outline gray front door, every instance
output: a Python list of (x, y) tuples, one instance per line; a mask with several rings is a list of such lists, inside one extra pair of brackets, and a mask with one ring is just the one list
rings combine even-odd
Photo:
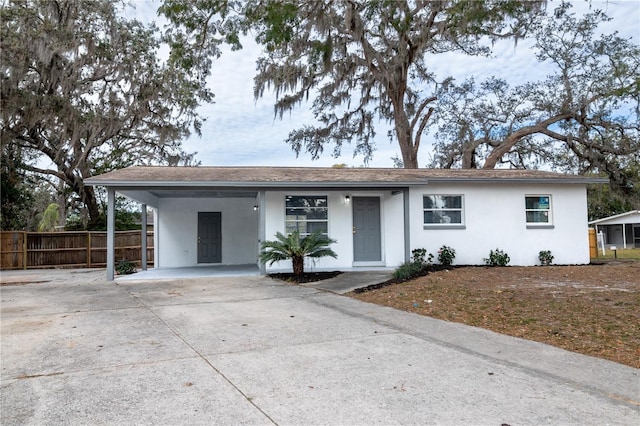
[(380, 199), (377, 197), (353, 197), (353, 232), (354, 254), (354, 261), (358, 262), (381, 261), (381, 243), (380, 220)]
[(221, 263), (221, 212), (198, 212), (198, 263)]

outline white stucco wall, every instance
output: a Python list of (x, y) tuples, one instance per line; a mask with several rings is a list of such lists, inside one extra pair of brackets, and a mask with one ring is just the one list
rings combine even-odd
[(161, 198), (158, 204), (156, 221), (157, 249), (157, 267), (184, 267), (197, 265), (197, 228), (198, 212), (221, 212), (222, 248), (222, 265), (237, 264), (251, 264), (257, 262), (258, 246), (258, 212), (253, 210), (256, 200), (252, 198)]
[[(537, 265), (539, 250), (551, 250), (556, 264), (583, 264), (589, 262), (586, 190), (584, 185), (447, 184), (432, 184), (411, 188), (409, 193), (410, 211), (410, 249), (423, 248), (434, 255), (443, 244), (456, 249), (455, 264), (482, 265), (490, 250), (498, 248), (507, 252), (511, 258), (511, 265)], [(155, 261), (157, 267), (180, 267), (197, 265), (197, 212), (222, 212), (222, 264), (248, 264), (256, 262), (259, 249), (258, 212), (252, 208), (258, 202), (252, 198), (161, 198), (155, 211), (156, 239)], [(263, 208), (265, 217), (265, 239), (274, 239), (276, 232), (285, 232), (285, 196), (290, 195), (326, 195), (328, 199), (328, 218), (329, 236), (338, 242), (331, 247), (338, 255), (337, 259), (325, 258), (307, 262), (307, 270), (343, 270), (353, 268), (352, 204), (345, 201), (345, 197), (370, 196), (380, 197), (382, 260), (378, 265), (393, 268), (404, 262), (404, 202), (402, 193), (394, 194), (390, 191), (356, 191), (346, 190), (302, 191), (266, 191)], [(423, 229), (423, 196), (428, 194), (464, 195), (465, 229)], [(527, 229), (525, 217), (525, 195), (550, 195), (554, 229)], [(291, 270), (290, 261), (266, 267), (268, 271)]]
[[(336, 259), (329, 257), (316, 260), (308, 260), (305, 266), (306, 270), (332, 270), (349, 269), (353, 267), (353, 228), (352, 204), (345, 201), (345, 196), (355, 197), (359, 196), (380, 197), (382, 261), (375, 266), (395, 267), (404, 261), (404, 238), (403, 203), (402, 194), (394, 195), (389, 191), (303, 191), (267, 191), (265, 195), (266, 216), (265, 235), (267, 240), (273, 240), (277, 232), (285, 233), (285, 196), (290, 195), (314, 195), (327, 196), (328, 212), (328, 229), (329, 237), (338, 241), (330, 247), (338, 254)], [(268, 271), (291, 270), (290, 262), (279, 262), (267, 267)]]
[[(535, 185), (493, 184), (476, 185), (446, 184), (434, 184), (426, 186), (412, 188), (410, 192), (411, 208), (411, 248), (423, 248), (437, 256), (438, 249), (444, 244), (457, 250), (454, 264), (469, 265), (484, 264), (484, 258), (488, 258), (490, 250), (501, 249), (511, 257), (510, 265), (521, 265), (526, 266), (539, 264), (538, 253), (542, 250), (551, 250), (555, 264), (589, 264), (589, 260), (586, 190), (584, 185)], [(429, 194), (464, 195), (465, 229), (424, 229), (422, 210), (423, 195)], [(551, 206), (554, 229), (527, 229), (525, 215), (525, 195), (551, 195)]]

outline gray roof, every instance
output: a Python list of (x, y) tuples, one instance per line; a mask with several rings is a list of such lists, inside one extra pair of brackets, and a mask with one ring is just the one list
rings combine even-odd
[(633, 210), (627, 212), (603, 218), (595, 220), (588, 222), (590, 224), (604, 224), (602, 225), (612, 224), (640, 223), (640, 210)]
[(409, 186), (437, 182), (492, 183), (565, 183), (570, 184), (607, 183), (607, 179), (570, 175), (537, 170), (473, 169), (408, 169), (386, 168), (328, 168), (306, 167), (218, 167), (210, 166), (188, 167), (148, 166), (133, 166), (86, 179), (85, 183), (89, 185), (132, 188), (153, 187), (306, 187), (314, 186), (321, 187), (392, 187)]

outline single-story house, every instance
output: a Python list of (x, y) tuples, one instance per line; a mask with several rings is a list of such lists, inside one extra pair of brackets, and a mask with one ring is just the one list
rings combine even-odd
[[(455, 264), (483, 264), (492, 249), (501, 249), (508, 253), (512, 265), (536, 265), (540, 250), (551, 250), (557, 264), (589, 264), (586, 184), (605, 183), (606, 179), (528, 170), (381, 169), (377, 168), (235, 167), (191, 167), (133, 166), (87, 179), (86, 184), (106, 187), (108, 195), (108, 236), (114, 233), (113, 206), (116, 192), (154, 209), (155, 268), (174, 268), (201, 265), (227, 265), (258, 264), (263, 273), (290, 269), (290, 264), (282, 262), (268, 267), (257, 262), (261, 241), (272, 240), (277, 232), (285, 233), (299, 230), (302, 236), (319, 229), (338, 241), (331, 248), (338, 254), (337, 259), (324, 258), (306, 266), (315, 270), (346, 270), (382, 267), (393, 268), (409, 260), (413, 249), (422, 248), (435, 255), (443, 244), (456, 250)], [(113, 245), (108, 250), (108, 277), (113, 278)]]
[(640, 209), (627, 212), (595, 220), (589, 222), (589, 225), (593, 225), (596, 229), (596, 233), (603, 232), (604, 244), (608, 246), (615, 246), (619, 248), (640, 248)]

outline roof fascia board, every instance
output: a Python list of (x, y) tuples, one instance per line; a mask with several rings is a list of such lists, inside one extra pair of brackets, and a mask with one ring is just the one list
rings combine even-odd
[(602, 184), (609, 183), (609, 179), (605, 178), (588, 178), (584, 177), (568, 178), (556, 178), (552, 177), (532, 178), (473, 178), (463, 177), (455, 178), (446, 177), (442, 178), (428, 178), (429, 183), (492, 183), (509, 184), (513, 183), (524, 184), (538, 184), (542, 183), (547, 184), (588, 184), (597, 183)]
[(418, 181), (356, 182), (341, 181), (337, 182), (331, 181), (276, 182), (265, 182), (249, 181), (245, 182), (229, 181), (131, 181), (86, 179), (85, 183), (93, 186), (137, 188), (174, 188), (187, 187), (250, 188), (308, 188), (312, 187), (333, 188), (389, 188), (427, 185), (431, 183), (493, 183), (508, 184), (512, 183), (523, 184), (602, 184), (609, 183), (609, 179), (603, 178), (555, 178), (551, 177), (537, 178), (494, 178), (445, 177), (441, 178), (427, 178)]
[(361, 186), (351, 186), (335, 187), (324, 185), (316, 185), (303, 187), (299, 186), (260, 187), (250, 186), (234, 187), (228, 186), (224, 187), (218, 186), (191, 186), (187, 185), (181, 186), (173, 186), (171, 187), (154, 185), (145, 187), (132, 186), (122, 187), (112, 187), (119, 193), (138, 193), (142, 191), (155, 192), (166, 190), (171, 190), (200, 191), (204, 192), (211, 191), (223, 192), (228, 191), (230, 192), (241, 189), (244, 191), (255, 191), (255, 192), (267, 190), (282, 191), (299, 191), (303, 190), (310, 191), (325, 191), (329, 190), (342, 191), (375, 190), (382, 190), (386, 191), (403, 190), (408, 186), (369, 186), (365, 187)]
[(588, 222), (590, 224), (598, 224), (604, 222), (613, 220), (637, 214), (640, 214), (640, 210), (634, 210), (627, 212), (607, 217), (595, 220)]
[(392, 181), (384, 182), (344, 182), (322, 181), (290, 182), (259, 182), (255, 181), (251, 182), (205, 181), (102, 181), (88, 179), (84, 182), (89, 185), (119, 188), (139, 189), (183, 188), (189, 187), (194, 188), (260, 188), (265, 189), (274, 188), (278, 189), (285, 188), (359, 188), (363, 187), (372, 188), (397, 188), (415, 185), (424, 185), (428, 182), (396, 182)]

